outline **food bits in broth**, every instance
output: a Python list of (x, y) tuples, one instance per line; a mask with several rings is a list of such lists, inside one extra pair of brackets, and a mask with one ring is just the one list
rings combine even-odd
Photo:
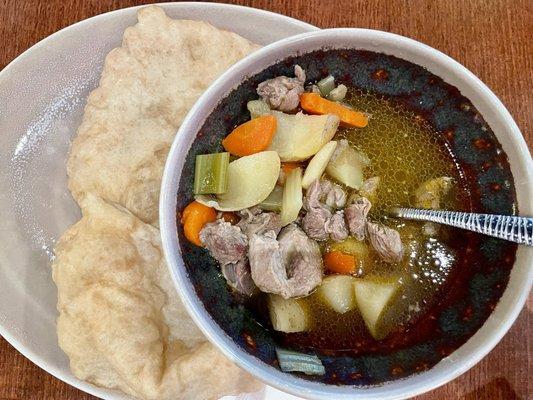
[[(365, 112), (370, 116), (368, 125), (364, 129), (344, 128), (338, 131), (336, 138), (345, 138), (372, 161), (365, 171), (365, 179), (379, 175), (380, 181), (369, 215), (371, 219), (382, 222), (398, 230), (405, 246), (405, 254), (401, 263), (395, 264), (385, 263), (370, 247), (363, 258), (359, 259), (356, 275), (362, 277), (369, 274), (381, 276), (385, 279), (396, 279), (401, 288), (382, 314), (379, 329), (394, 334), (394, 330), (400, 331), (403, 325), (407, 325), (426, 312), (437, 300), (439, 291), (445, 284), (458, 253), (448, 243), (449, 227), (428, 226), (436, 231), (431, 237), (423, 233), (429, 228), (422, 223), (391, 218), (386, 211), (392, 207), (416, 207), (414, 194), (419, 186), (428, 180), (444, 176), (453, 178), (454, 186), (447, 195), (441, 199), (440, 208), (445, 209), (463, 210), (468, 208), (468, 194), (463, 188), (461, 170), (454, 161), (443, 138), (425, 121), (401, 105), (378, 95), (351, 90), (345, 102), (354, 108)], [(365, 344), (375, 341), (368, 333), (360, 313), (355, 309), (343, 314), (335, 313), (319, 293), (315, 292), (305, 300), (309, 302), (312, 313), (312, 327), (308, 332), (285, 337), (288, 342), (295, 345), (304, 343), (308, 347), (331, 350), (348, 350), (355, 353), (372, 352)], [(337, 248), (338, 244), (328, 241), (326, 248)]]
[(295, 65), (295, 77), (279, 76), (261, 83), (256, 90), (261, 99), (250, 99), (248, 106), (251, 119), (233, 130), (221, 143), (227, 153), (210, 154), (214, 159), (228, 153), (240, 157), (226, 165), (217, 164), (218, 187), (227, 187), (225, 192), (195, 191), (196, 201), (220, 211), (233, 212), (236, 222), (231, 223), (222, 218), (202, 225), (199, 217), (185, 223), (185, 229), (198, 230), (201, 243), (219, 263), (222, 275), (231, 289), (238, 293), (256, 317), (257, 322), (273, 330), (282, 345), (305, 353), (278, 352), (279, 366), (291, 368), (297, 360), (301, 372), (313, 374), (322, 372), (321, 363), (305, 352), (357, 354), (383, 352), (405, 337), (404, 333), (438, 303), (439, 295), (448, 282), (460, 251), (448, 228), (428, 223), (411, 222), (390, 217), (389, 211), (393, 206), (463, 210), (469, 206), (462, 174), (443, 138), (428, 122), (394, 100), (340, 85), (330, 76), (314, 84), (306, 85), (305, 71)]

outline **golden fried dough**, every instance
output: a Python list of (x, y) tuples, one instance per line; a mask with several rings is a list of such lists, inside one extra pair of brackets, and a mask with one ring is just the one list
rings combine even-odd
[(119, 389), (138, 398), (163, 400), (168, 399), (216, 399), (223, 395), (258, 389), (258, 384), (228, 360), (206, 340), (187, 314), (174, 288), (162, 254), (159, 230), (141, 221), (122, 207), (113, 205), (89, 193), (81, 202), (83, 218), (63, 234), (56, 247), (56, 257), (53, 264), (53, 278), (58, 288), (58, 336), (60, 346), (69, 357), (72, 370), (77, 377), (101, 386)]
[(69, 188), (78, 202), (88, 193), (94, 193), (103, 198), (122, 205), (145, 222), (157, 225), (160, 182), (165, 160), (172, 141), (183, 119), (194, 103), (208, 86), (231, 65), (259, 47), (236, 34), (218, 29), (205, 22), (188, 20), (174, 20), (168, 17), (160, 7), (150, 6), (138, 11), (138, 23), (125, 31), (122, 46), (111, 51), (106, 58), (99, 86), (89, 96), (82, 123), (74, 140), (68, 162)]

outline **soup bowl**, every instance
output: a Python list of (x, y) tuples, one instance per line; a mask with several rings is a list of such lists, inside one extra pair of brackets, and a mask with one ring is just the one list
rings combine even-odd
[(192, 198), (195, 155), (220, 150), (220, 141), (233, 127), (247, 120), (246, 102), (257, 97), (255, 90), (258, 83), (278, 75), (291, 75), (295, 63), (303, 67), (310, 82), (332, 73), (341, 82), (361, 90), (379, 94), (398, 102), (427, 121), (446, 142), (458, 163), (462, 166), (472, 187), (471, 209), (478, 212), (533, 215), (533, 164), (529, 151), (517, 126), (501, 102), (482, 82), (463, 66), (440, 52), (419, 42), (393, 34), (365, 29), (331, 29), (301, 35), (282, 40), (257, 51), (231, 68), (212, 85), (193, 107), (180, 128), (168, 157), (163, 178), (160, 203), (160, 224), (165, 255), (176, 287), (189, 313), (208, 338), (230, 359), (262, 381), (286, 392), (312, 399), (397, 399), (410, 397), (434, 389), (468, 370), (492, 349), (509, 329), (523, 306), (532, 285), (533, 248), (519, 247), (502, 241), (476, 235), (468, 244), (473, 255), (459, 267), (467, 271), (455, 282), (457, 295), (445, 297), (431, 317), (436, 325), (434, 336), (423, 341), (398, 347), (384, 354), (343, 355), (317, 353), (325, 367), (326, 374), (320, 377), (281, 372), (275, 355), (276, 337), (254, 319), (253, 315), (232, 296), (215, 263), (204, 249), (189, 245), (175, 217)]

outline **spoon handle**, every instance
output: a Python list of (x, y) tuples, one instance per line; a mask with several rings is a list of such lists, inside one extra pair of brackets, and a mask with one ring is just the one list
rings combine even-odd
[(428, 221), (460, 228), (491, 236), (529, 246), (533, 246), (533, 217), (528, 217), (510, 216), (451, 211), (418, 209), (406, 208), (394, 208), (390, 212), (397, 217), (422, 221)]

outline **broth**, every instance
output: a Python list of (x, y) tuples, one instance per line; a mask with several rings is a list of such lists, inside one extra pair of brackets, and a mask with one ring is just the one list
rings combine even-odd
[[(470, 210), (469, 197), (460, 168), (455, 162), (444, 140), (428, 123), (403, 107), (377, 95), (351, 90), (346, 102), (355, 108), (371, 115), (369, 125), (363, 129), (343, 128), (338, 131), (334, 139), (346, 139), (370, 158), (371, 164), (365, 171), (365, 179), (379, 175), (381, 182), (369, 216), (374, 221), (378, 221), (398, 230), (405, 248), (404, 258), (400, 264), (386, 264), (370, 248), (368, 257), (359, 262), (359, 276), (370, 274), (397, 279), (402, 286), (396, 299), (385, 311), (382, 324), (394, 328), (384, 341), (377, 342), (369, 333), (357, 309), (341, 315), (331, 309), (316, 292), (302, 300), (310, 311), (312, 321), (310, 331), (290, 334), (275, 332), (284, 343), (293, 347), (330, 352), (371, 353), (385, 351), (399, 343), (404, 343), (403, 333), (438, 302), (439, 292), (445, 287), (457, 258), (461, 256), (462, 248), (460, 240), (451, 235), (448, 228), (440, 227), (437, 234), (432, 237), (422, 235), (422, 223), (406, 221), (389, 217), (385, 211), (392, 206), (414, 207), (413, 194), (419, 185), (429, 179), (445, 176), (453, 177), (454, 187), (441, 204), (442, 209)], [(268, 313), (264, 306), (264, 294), (260, 294), (251, 300), (251, 307), (255, 310), (259, 321), (268, 325)], [(326, 243), (322, 249), (327, 251), (332, 243)], [(417, 335), (411, 335), (410, 339), (415, 340)]]

